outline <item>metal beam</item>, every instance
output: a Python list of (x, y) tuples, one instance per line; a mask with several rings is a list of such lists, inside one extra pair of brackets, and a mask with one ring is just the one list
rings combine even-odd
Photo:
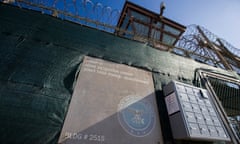
[(240, 61), (236, 58), (237, 57), (233, 55), (224, 45), (221, 41), (222, 40), (217, 39), (217, 40), (220, 44), (222, 48), (222, 49), (224, 52), (225, 53), (235, 62), (236, 62), (238, 68), (239, 66), (240, 68)]
[(197, 28), (199, 32), (207, 42), (209, 47), (215, 52), (218, 57), (222, 62), (222, 63), (227, 70), (233, 70), (233, 69), (230, 65), (221, 54), (217, 49), (219, 49), (213, 44), (212, 43), (204, 33), (198, 25)]

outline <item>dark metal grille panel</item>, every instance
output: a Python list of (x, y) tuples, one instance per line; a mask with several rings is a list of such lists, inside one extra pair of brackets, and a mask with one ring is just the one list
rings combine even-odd
[(222, 80), (215, 78), (210, 77), (209, 80), (215, 92), (222, 104), (226, 111), (228, 115), (229, 116), (233, 116), (240, 115), (240, 89), (239, 85), (231, 82), (225, 81), (227, 80)]
[(225, 110), (228, 116), (228, 118), (230, 125), (234, 131), (235, 135), (240, 139), (240, 85), (236, 83), (230, 82), (229, 81), (211, 77), (208, 78), (208, 79), (217, 96), (221, 102), (221, 103)]

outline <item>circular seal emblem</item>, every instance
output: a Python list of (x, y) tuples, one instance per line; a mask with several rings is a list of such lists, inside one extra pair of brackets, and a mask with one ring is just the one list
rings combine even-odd
[(140, 97), (134, 96), (127, 96), (120, 100), (120, 102), (118, 106), (118, 117), (120, 124), (126, 132), (127, 132), (131, 135), (138, 137), (142, 137), (148, 135), (152, 130), (154, 126), (155, 122), (155, 117), (153, 107), (150, 102), (146, 99), (141, 99)]

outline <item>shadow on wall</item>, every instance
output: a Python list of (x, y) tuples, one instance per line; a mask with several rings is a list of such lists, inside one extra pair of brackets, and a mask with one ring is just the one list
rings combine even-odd
[[(144, 144), (148, 143), (155, 144), (160, 144), (161, 140), (161, 134), (159, 130), (160, 129), (159, 124), (152, 100), (154, 99), (154, 94), (147, 96), (143, 99), (138, 100), (133, 96), (127, 96), (121, 99), (118, 105), (115, 109), (116, 113), (113, 114), (102, 120), (96, 118), (102, 117), (102, 115), (106, 115), (106, 111), (101, 111), (95, 110), (95, 113), (85, 113), (85, 115), (79, 116), (73, 116), (72, 119), (74, 122), (74, 117), (80, 117), (83, 121), (79, 121), (78, 124), (74, 123), (71, 123), (71, 126), (76, 126), (80, 130), (74, 131), (71, 129), (65, 130), (61, 138), (60, 143), (66, 144), (70, 143), (73, 144), (82, 143), (95, 144), (99, 143), (122, 144), (131, 144), (135, 143)], [(89, 126), (85, 129), (86, 125), (80, 124), (85, 122), (86, 120)], [(94, 123), (91, 126), (90, 123)], [(96, 121), (96, 123), (93, 122)]]
[(156, 144), (162, 141), (160, 124), (157, 110), (155, 92), (151, 73), (146, 71), (128, 66), (90, 57), (85, 57), (80, 70), (74, 90), (72, 98), (59, 141), (61, 143), (104, 143), (128, 144), (137, 143), (142, 144), (149, 143)]

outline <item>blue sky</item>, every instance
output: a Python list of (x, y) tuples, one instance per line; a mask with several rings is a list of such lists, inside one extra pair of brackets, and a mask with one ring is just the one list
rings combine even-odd
[[(224, 39), (230, 43), (235, 47), (240, 48), (240, 0), (165, 0), (166, 8), (164, 14), (164, 16), (173, 20), (179, 23), (187, 26), (188, 25), (195, 24), (203, 26), (220, 37)], [(160, 8), (160, 4), (163, 0), (128, 0), (136, 4), (158, 13)], [(113, 9), (117, 9), (121, 10), (124, 4), (125, 0), (91, 0), (94, 2), (99, 2), (105, 5), (112, 7)]]
[[(240, 0), (129, 0), (134, 3), (152, 11), (159, 13), (160, 9), (160, 2), (164, 1), (166, 5), (166, 10), (165, 8), (164, 16), (173, 20), (183, 25), (187, 26), (192, 24), (196, 24), (202, 26), (203, 26), (221, 38), (225, 39), (227, 41), (235, 47), (240, 49)], [(109, 6), (113, 9), (117, 9), (121, 11), (126, 0), (89, 0), (95, 3), (100, 3), (104, 6)], [(47, 2), (51, 3), (52, 1), (63, 2), (63, 0), (50, 0)], [(74, 0), (65, 0), (68, 2), (72, 2)], [(77, 0), (78, 3), (84, 0)], [(28, 0), (34, 2), (37, 0)], [(44, 2), (47, 0), (41, 0)]]

